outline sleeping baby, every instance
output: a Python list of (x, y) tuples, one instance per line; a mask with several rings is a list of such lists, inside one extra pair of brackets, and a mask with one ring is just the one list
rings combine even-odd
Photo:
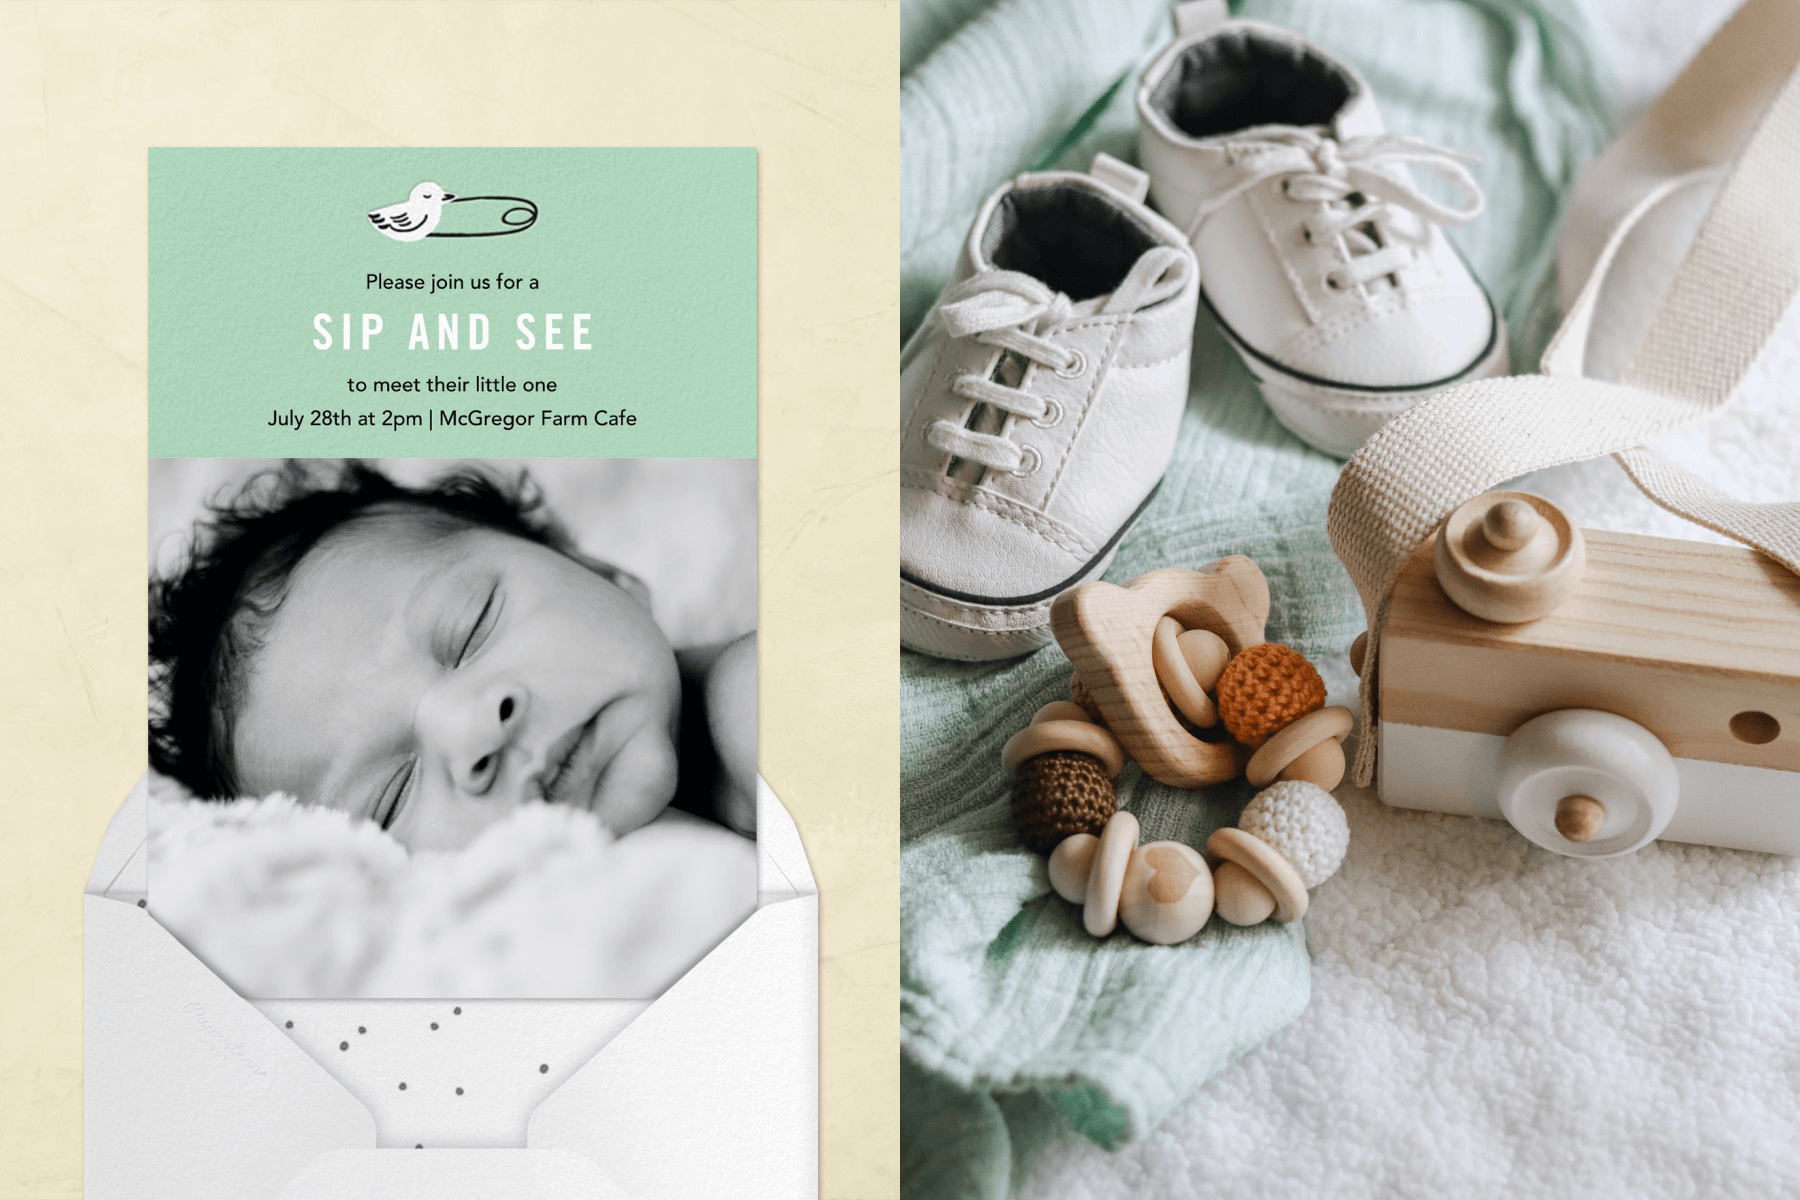
[(150, 584), (151, 764), (201, 797), (221, 799), (281, 792), (373, 821), (411, 850), (457, 850), (519, 806), (538, 801), (587, 809), (615, 836), (629, 834), (674, 807), (753, 835), (755, 806), (755, 634), (724, 645), (676, 652), (651, 616), (646, 588), (634, 576), (580, 554), (524, 475), (509, 483), (466, 468), (419, 489), (400, 486), (366, 465), (296, 462), (255, 481), (202, 526), (185, 569)]

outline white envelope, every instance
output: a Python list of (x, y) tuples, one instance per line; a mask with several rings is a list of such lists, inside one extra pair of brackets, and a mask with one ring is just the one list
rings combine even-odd
[(758, 781), (759, 906), (750, 918), (656, 1001), (250, 1001), (239, 996), (150, 917), (144, 906), (148, 783), (136, 787), (107, 828), (84, 898), (85, 1196), (90, 1200), (218, 1200), (473, 1199), (477, 1197), (808, 1197), (817, 1195), (817, 894), (796, 826), (778, 799)]

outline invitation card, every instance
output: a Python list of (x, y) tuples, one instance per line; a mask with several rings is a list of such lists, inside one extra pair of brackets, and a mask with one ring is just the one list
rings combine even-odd
[(148, 912), (245, 995), (280, 997), (423, 996), (655, 996), (751, 913), (755, 895), (755, 157), (733, 150), (154, 150), (151, 157), (151, 770)]
[[(750, 149), (157, 149), (150, 152), (149, 774), (113, 821), (90, 882), (87, 913), (89, 1194), (343, 1195), (348, 1185), (408, 1196), (473, 1178), (463, 1151), (508, 1149), (526, 1155), (493, 1178), (544, 1183), (681, 1176), (658, 1158), (703, 1128), (718, 1162), (807, 1175), (816, 1138), (816, 896), (792, 820), (757, 775), (756, 160)], [(402, 1169), (354, 1156), (378, 1147), (439, 1150)]]

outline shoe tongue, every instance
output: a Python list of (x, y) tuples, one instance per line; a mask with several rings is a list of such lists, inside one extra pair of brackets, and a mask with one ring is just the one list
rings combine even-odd
[(1372, 95), (1365, 89), (1360, 89), (1349, 98), (1333, 120), (1331, 130), (1332, 134), (1340, 143), (1355, 137), (1379, 135), (1385, 132), (1384, 126)]
[(1309, 125), (1301, 126), (1282, 124), (1266, 124), (1233, 131), (1228, 134), (1219, 135), (1218, 141), (1264, 141), (1280, 143), (1284, 141), (1284, 136), (1296, 131), (1322, 138), (1334, 138), (1336, 134), (1333, 125)]
[(1376, 135), (1385, 132), (1380, 116), (1371, 96), (1366, 92), (1359, 92), (1351, 96), (1328, 124), (1298, 125), (1276, 123), (1252, 126), (1222, 134), (1208, 140), (1222, 143), (1262, 138), (1278, 142), (1282, 133), (1297, 130), (1320, 137), (1331, 138), (1342, 143), (1354, 137)]

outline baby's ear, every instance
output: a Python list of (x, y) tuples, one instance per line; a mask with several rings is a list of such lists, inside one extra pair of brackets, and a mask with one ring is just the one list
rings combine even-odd
[(642, 605), (646, 611), (652, 611), (650, 590), (642, 579), (623, 569), (578, 551), (572, 551), (571, 557), (620, 588)]

